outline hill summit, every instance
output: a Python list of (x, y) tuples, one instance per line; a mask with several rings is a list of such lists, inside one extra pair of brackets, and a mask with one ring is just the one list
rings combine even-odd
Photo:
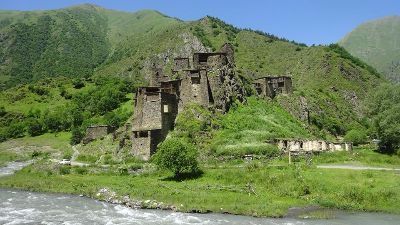
[(385, 77), (394, 82), (400, 82), (400, 16), (391, 16), (367, 22), (359, 26), (354, 30), (345, 36), (339, 43), (342, 46), (353, 55), (363, 60), (374, 67), (380, 72), (385, 75)]

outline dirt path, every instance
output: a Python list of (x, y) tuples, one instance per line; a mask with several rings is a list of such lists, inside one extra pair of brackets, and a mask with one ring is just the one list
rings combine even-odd
[(378, 167), (364, 166), (346, 165), (317, 165), (317, 168), (326, 169), (340, 169), (357, 170), (378, 170), (395, 171), (400, 171), (400, 168), (390, 168)]

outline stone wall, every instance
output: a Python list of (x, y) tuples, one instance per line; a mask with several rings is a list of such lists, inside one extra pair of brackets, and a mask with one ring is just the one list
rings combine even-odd
[(84, 145), (92, 141), (97, 139), (102, 138), (113, 131), (114, 130), (111, 126), (105, 125), (99, 125), (97, 126), (91, 126), (87, 127), (85, 136), (82, 141)]
[(185, 70), (189, 69), (190, 65), (189, 64), (189, 58), (175, 58), (174, 61), (174, 66), (173, 71), (178, 71)]
[(259, 96), (266, 97), (274, 98), (276, 95), (283, 94), (290, 94), (293, 92), (292, 83), (291, 77), (285, 76), (267, 76), (269, 77), (265, 77), (257, 79), (253, 82), (255, 88)]
[(335, 151), (351, 151), (352, 149), (352, 143), (344, 142), (330, 142), (322, 140), (295, 140), (279, 139), (275, 141), (278, 147), (281, 151), (288, 152), (288, 151), (293, 152), (314, 152)]
[(161, 88), (148, 87), (144, 87), (138, 89), (135, 101), (135, 108), (132, 129), (132, 150), (133, 154), (144, 160), (148, 160), (152, 154), (156, 151), (157, 145), (164, 140), (168, 133), (173, 128), (176, 116), (178, 112), (178, 106), (176, 94), (173, 94), (161, 91)]
[(182, 111), (185, 106), (194, 103), (207, 107), (210, 105), (210, 98), (208, 90), (209, 86), (206, 71), (204, 70), (188, 70), (185, 75), (182, 79), (180, 88), (179, 103), (179, 111)]
[(134, 115), (132, 126), (133, 130), (144, 130), (161, 129), (162, 125), (161, 104), (161, 98), (159, 88), (144, 87), (138, 89), (136, 96), (135, 102)]

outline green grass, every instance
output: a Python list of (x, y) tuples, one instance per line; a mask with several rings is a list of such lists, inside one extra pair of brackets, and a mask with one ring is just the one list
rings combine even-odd
[(245, 104), (240, 104), (231, 110), (225, 115), (221, 117), (220, 125), (221, 129), (217, 130), (215, 135), (211, 141), (211, 146), (218, 155), (235, 154), (243, 155), (246, 154), (254, 154), (267, 155), (276, 152), (276, 148), (272, 145), (267, 143), (275, 138), (306, 138), (311, 136), (305, 126), (287, 112), (275, 102), (258, 99), (254, 97), (250, 97)]
[(120, 195), (128, 195), (132, 198), (140, 200), (154, 199), (169, 204), (176, 205), (180, 211), (190, 211), (194, 210), (220, 212), (258, 216), (284, 216), (289, 207), (316, 204), (326, 207), (352, 210), (377, 211), (399, 213), (398, 202), (400, 198), (400, 177), (393, 172), (369, 171), (324, 170), (302, 167), (298, 165), (289, 167), (270, 167), (260, 162), (254, 162), (257, 166), (242, 163), (243, 167), (227, 167), (205, 168), (202, 176), (196, 179), (190, 179), (179, 182), (166, 179), (172, 174), (161, 172), (151, 172), (136, 176), (130, 175), (119, 176), (115, 174), (100, 174), (80, 175), (87, 172), (71, 170), (65, 175), (50, 174), (36, 170), (31, 166), (10, 177), (0, 178), (0, 187), (9, 188), (18, 188), (34, 191), (57, 192), (76, 194), (83, 194), (94, 197), (98, 190), (105, 187), (115, 191)]
[(18, 160), (22, 160), (25, 159), (25, 158), (13, 152), (4, 151), (0, 151), (0, 167), (6, 166), (5, 165), (9, 162)]
[(327, 153), (318, 155), (313, 157), (313, 163), (318, 164), (346, 164), (357, 165), (370, 166), (389, 167), (400, 168), (400, 156), (396, 155), (391, 155), (383, 154), (378, 152), (371, 146), (362, 146), (360, 147), (355, 147), (352, 151), (346, 152), (346, 151)]
[(31, 158), (34, 151), (41, 153), (46, 153), (53, 154), (54, 157), (59, 158), (64, 158), (64, 154), (71, 152), (71, 146), (69, 145), (69, 141), (71, 134), (68, 132), (62, 132), (54, 134), (47, 133), (39, 136), (33, 137), (26, 137), (15, 139), (10, 140), (0, 143), (0, 166), (4, 165), (8, 162), (19, 160), (27, 160)]

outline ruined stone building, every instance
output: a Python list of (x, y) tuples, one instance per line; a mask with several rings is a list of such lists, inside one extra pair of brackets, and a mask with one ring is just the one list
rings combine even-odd
[(177, 114), (183, 110), (185, 106), (195, 103), (207, 108), (212, 108), (224, 112), (228, 110), (231, 103), (236, 99), (243, 100), (244, 90), (234, 71), (234, 65), (233, 49), (230, 44), (225, 44), (219, 52), (209, 53), (194, 53), (192, 60), (192, 65), (190, 65), (190, 59), (181, 57), (175, 58), (172, 70), (173, 77), (177, 78), (172, 80), (167, 76), (163, 75), (161, 69), (155, 68), (150, 83), (151, 87), (142, 87), (137, 90), (135, 101), (134, 117), (132, 124), (132, 148), (134, 155), (146, 160), (156, 151), (157, 145), (165, 139), (169, 131), (173, 129)]
[(287, 76), (267, 76), (255, 80), (253, 83), (254, 87), (255, 88), (258, 95), (262, 97), (268, 97), (273, 98), (278, 95), (281, 94), (289, 94), (293, 92), (292, 84), (292, 80), (291, 77)]
[(307, 140), (285, 139), (276, 139), (275, 142), (280, 150), (284, 152), (313, 152), (336, 151), (348, 151), (352, 150), (352, 143), (346, 142), (332, 142), (321, 140)]
[(165, 139), (169, 131), (173, 128), (175, 119), (177, 114), (177, 99), (175, 95), (167, 92), (163, 92), (160, 87), (140, 87), (136, 93), (134, 115), (132, 126), (132, 144), (133, 154), (147, 161), (155, 151), (158, 144)]
[(83, 144), (86, 144), (97, 139), (100, 139), (104, 137), (108, 134), (113, 133), (111, 132), (115, 131), (115, 127), (110, 126), (106, 125), (93, 125), (88, 127), (87, 127), (86, 131), (85, 136), (82, 140)]

